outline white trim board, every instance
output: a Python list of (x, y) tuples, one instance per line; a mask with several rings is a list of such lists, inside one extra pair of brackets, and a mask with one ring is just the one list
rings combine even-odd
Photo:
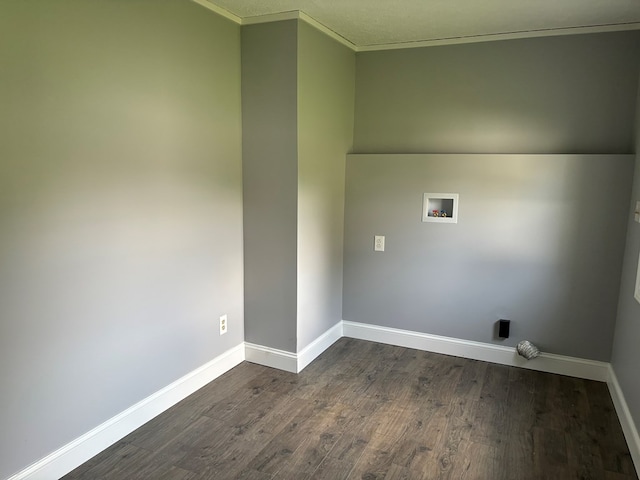
[(606, 382), (626, 439), (636, 471), (640, 473), (640, 436), (637, 429), (614, 371), (610, 363), (546, 353), (542, 352), (538, 358), (528, 361), (518, 356), (513, 348), (397, 329), (353, 322), (343, 321), (343, 335), (348, 337), (467, 358), (574, 377)]
[(293, 373), (297, 373), (297, 355), (294, 353), (247, 342), (245, 342), (245, 360), (254, 363), (265, 366), (282, 370)]
[(495, 41), (557, 36), (613, 32), (619, 31), (640, 30), (640, 22), (633, 22), (586, 26), (497, 33), (445, 38), (439, 38), (406, 42), (388, 43), (368, 45), (357, 45), (303, 11), (299, 10), (286, 11), (269, 14), (246, 17), (240, 17), (221, 7), (209, 0), (191, 0), (196, 3), (240, 25), (249, 25), (295, 19), (299, 19), (304, 21), (355, 52), (363, 52), (426, 47)]
[(131, 407), (11, 477), (7, 480), (48, 480), (61, 477), (191, 394), (245, 360), (294, 373), (301, 371), (342, 336), (427, 351), (582, 378), (607, 382), (636, 470), (640, 472), (640, 437), (613, 369), (608, 363), (544, 353), (533, 361), (527, 361), (518, 356), (513, 348), (348, 321), (340, 321), (297, 354), (245, 342), (231, 349)]
[(219, 6), (207, 0), (191, 0), (196, 3), (213, 12), (221, 16), (230, 20), (239, 25), (242, 23), (242, 18)]
[(296, 354), (249, 343), (242, 343), (224, 353), (146, 398), (50, 454), (10, 477), (6, 480), (50, 480), (54, 478), (60, 478), (174, 405), (245, 360), (294, 373), (298, 373), (342, 336), (342, 321), (338, 323)]
[(12, 476), (7, 480), (48, 480), (60, 478), (177, 403), (242, 362), (244, 358), (244, 344), (240, 344), (205, 364), (139, 402), (21, 471)]
[(302, 11), (298, 10), (288, 11), (264, 15), (245, 17), (240, 17), (208, 0), (191, 0), (196, 3), (242, 26), (296, 19), (304, 21), (329, 37), (335, 40), (353, 51), (358, 51), (358, 47), (346, 38)]
[(528, 361), (518, 355), (515, 348), (501, 346), (422, 333), (392, 328), (347, 321), (343, 321), (343, 336), (359, 339), (372, 341), (421, 350), (461, 357), (558, 374), (606, 382), (609, 377), (609, 363), (602, 362), (546, 353), (542, 353), (538, 358)]
[(340, 321), (315, 340), (308, 345), (297, 354), (297, 373), (301, 372), (301, 371), (339, 339), (343, 337), (343, 322)]
[(245, 357), (247, 361), (270, 367), (279, 369), (293, 373), (299, 373), (328, 348), (343, 336), (343, 322), (341, 321), (321, 335), (299, 352), (295, 353), (263, 346), (247, 342), (245, 342)]
[(353, 43), (349, 40), (344, 37), (337, 32), (328, 27), (302, 11), (299, 11), (299, 18), (336, 41), (356, 52), (358, 51), (358, 47)]
[(297, 19), (301, 20), (320, 31), (329, 37), (335, 40), (353, 51), (357, 51), (357, 46), (336, 32), (302, 11), (298, 10), (247, 17), (242, 18), (240, 24), (243, 25), (250, 25)]
[(637, 429), (618, 381), (615, 372), (610, 365), (610, 376), (607, 382), (617, 415), (620, 421), (625, 438), (627, 442), (636, 471), (640, 473), (640, 435)]
[(600, 33), (635, 30), (640, 29), (640, 22), (615, 24), (561, 28), (535, 30), (476, 35), (425, 40), (419, 41), (391, 43), (372, 45), (357, 46), (354, 51), (361, 52), (416, 48), (475, 43), (545, 37)]

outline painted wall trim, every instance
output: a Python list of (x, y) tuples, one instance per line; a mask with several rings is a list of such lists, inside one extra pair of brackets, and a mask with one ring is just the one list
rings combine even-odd
[(609, 377), (609, 363), (552, 354), (543, 353), (536, 359), (528, 361), (516, 354), (515, 348), (453, 338), (347, 321), (343, 321), (343, 330), (344, 336), (394, 345), (421, 350), (479, 360), (540, 371), (606, 382)]
[(218, 14), (219, 15), (232, 21), (239, 25), (242, 23), (242, 18), (215, 4), (207, 0), (191, 0), (198, 4)]
[(636, 470), (640, 472), (640, 436), (612, 366), (608, 363), (559, 355), (543, 353), (536, 359), (528, 362), (517, 355), (513, 348), (392, 328), (347, 321), (342, 320), (296, 354), (246, 342), (231, 349), (158, 391), (6, 480), (48, 480), (63, 476), (161, 413), (236, 366), (245, 360), (294, 373), (300, 372), (342, 336), (485, 361), (535, 370), (606, 382), (631, 453)]
[(343, 322), (340, 321), (315, 340), (300, 351), (297, 355), (297, 373), (301, 372), (306, 367), (329, 347), (343, 336)]
[(269, 367), (279, 369), (293, 373), (299, 373), (328, 348), (343, 336), (343, 322), (340, 321), (309, 344), (298, 353), (294, 353), (251, 343), (245, 341), (245, 357), (247, 361)]
[(245, 17), (241, 19), (241, 25), (250, 25), (297, 19), (304, 21), (331, 38), (354, 51), (358, 51), (356, 45), (351, 42), (347, 39), (307, 14), (298, 10), (290, 11), (258, 16)]
[(634, 30), (640, 30), (640, 22), (621, 23), (567, 28), (547, 29), (455, 37), (408, 42), (386, 43), (382, 44), (358, 46), (349, 40), (304, 12), (297, 10), (247, 17), (240, 17), (208, 0), (191, 0), (202, 6), (240, 25), (249, 25), (295, 19), (303, 20), (335, 40), (356, 52), (376, 51), (396, 49), (416, 48), (449, 45), (541, 37), (612, 32)]
[(336, 41), (349, 48), (353, 51), (358, 51), (358, 47), (353, 43), (341, 35), (312, 17), (301, 11), (299, 13), (299, 18)]
[(91, 458), (166, 410), (242, 362), (244, 358), (244, 345), (240, 344), (205, 364), (137, 403), (88, 432), (12, 476), (7, 480), (49, 480), (62, 477)]
[(300, 12), (297, 10), (293, 10), (291, 11), (281, 12), (269, 14), (244, 17), (240, 20), (242, 25), (250, 25), (283, 21), (296, 19), (300, 19)]
[(636, 471), (640, 472), (640, 435), (629, 409), (613, 368), (610, 363), (546, 353), (541, 353), (540, 357), (528, 362), (516, 354), (513, 348), (397, 329), (347, 321), (343, 321), (343, 335), (348, 337), (445, 354), (519, 367), (550, 373), (606, 382), (626, 439)]
[(275, 368), (293, 373), (297, 373), (297, 354), (290, 352), (251, 343), (245, 342), (245, 357), (246, 361), (273, 368)]
[(636, 471), (640, 473), (640, 435), (630, 411), (622, 390), (617, 379), (614, 369), (610, 365), (610, 375), (607, 382), (611, 396), (627, 442)]
[(389, 43), (374, 45), (357, 46), (355, 51), (359, 52), (414, 48), (428, 47), (461, 44), (520, 39), (555, 36), (601, 33), (634, 30), (640, 29), (640, 22), (627, 23), (552, 29), (547, 29), (489, 34), (447, 38), (408, 42)]

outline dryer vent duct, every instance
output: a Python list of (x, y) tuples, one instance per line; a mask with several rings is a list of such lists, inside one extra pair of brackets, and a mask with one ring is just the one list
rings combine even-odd
[(532, 344), (531, 342), (525, 340), (517, 343), (517, 350), (518, 354), (528, 360), (538, 357), (540, 352), (539, 348)]

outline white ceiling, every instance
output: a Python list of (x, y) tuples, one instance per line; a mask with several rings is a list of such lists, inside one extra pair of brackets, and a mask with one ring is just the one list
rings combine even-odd
[[(374, 49), (415, 42), (428, 43), (443, 41), (451, 43), (456, 41), (483, 40), (506, 35), (517, 36), (533, 36), (560, 33), (636, 29), (640, 29), (640, 0), (207, 0), (215, 5), (240, 18), (242, 23), (254, 23), (268, 19), (260, 16), (302, 12), (360, 49)], [(275, 15), (274, 19), (287, 17)]]

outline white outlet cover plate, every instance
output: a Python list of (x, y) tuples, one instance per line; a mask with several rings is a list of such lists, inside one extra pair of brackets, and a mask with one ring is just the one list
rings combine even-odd
[(375, 237), (374, 235), (374, 251), (384, 252), (385, 250), (385, 236), (380, 236), (376, 235)]

